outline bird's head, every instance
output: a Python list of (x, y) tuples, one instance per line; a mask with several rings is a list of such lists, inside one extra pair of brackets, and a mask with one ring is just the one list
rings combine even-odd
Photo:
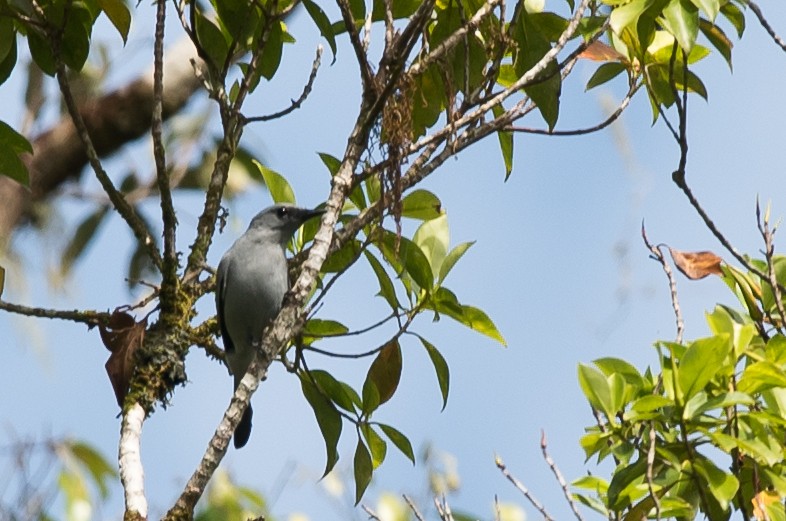
[(276, 204), (265, 209), (258, 213), (251, 221), (249, 227), (249, 231), (261, 233), (265, 235), (272, 236), (284, 247), (298, 228), (308, 220), (312, 218), (323, 214), (325, 210), (314, 210), (301, 208), (288, 204)]

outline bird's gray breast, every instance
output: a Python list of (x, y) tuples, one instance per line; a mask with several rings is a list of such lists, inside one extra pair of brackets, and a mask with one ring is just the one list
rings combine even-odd
[(237, 350), (247, 351), (255, 343), (259, 341), (263, 330), (277, 314), (280, 309), (284, 295), (288, 289), (288, 276), (286, 258), (280, 245), (248, 240), (241, 239), (227, 252), (229, 264), (227, 268), (223, 306), (223, 314), (227, 330)]

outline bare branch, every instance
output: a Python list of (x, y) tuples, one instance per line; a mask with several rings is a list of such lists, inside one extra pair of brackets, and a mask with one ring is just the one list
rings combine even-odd
[(366, 51), (363, 43), (361, 40), (353, 18), (348, 0), (336, 0), (339, 8), (360, 69), (364, 98), (372, 96), (375, 91), (374, 74), (366, 55)]
[(786, 41), (777, 34), (763, 14), (762, 10), (754, 0), (747, 0), (747, 4), (757, 17), (760, 23), (773, 40), (782, 50), (786, 51)]
[(649, 440), (650, 442), (647, 454), (647, 468), (646, 475), (649, 493), (653, 501), (656, 513), (656, 521), (660, 521), (661, 517), (661, 510), (660, 499), (654, 489), (654, 471), (653, 471), (656, 452), (656, 441), (657, 439), (654, 421), (649, 421)]
[(416, 506), (411, 498), (407, 494), (402, 494), (403, 498), (413, 513), (418, 521), (425, 521), (425, 519)]
[(323, 51), (323, 46), (319, 45), (316, 52), (316, 56), (314, 60), (309, 78), (300, 96), (297, 100), (291, 100), (291, 105), (285, 109), (268, 115), (252, 117), (243, 117), (243, 124), (268, 121), (285, 116), (299, 108), (306, 99), (311, 93), (316, 76), (321, 63), (321, 58)]
[(530, 492), (527, 487), (511, 474), (502, 460), (498, 455), (495, 459), (496, 466), (502, 473), (514, 486), (518, 490), (522, 493), (525, 497), (541, 514), (545, 520), (552, 521), (555, 519), (550, 515), (549, 515), (542, 503), (535, 498)]
[(654, 245), (650, 243), (646, 234), (644, 223), (642, 221), (641, 231), (641, 235), (646, 247), (650, 250), (652, 258), (660, 263), (664, 272), (668, 279), (672, 305), (674, 311), (676, 324), (676, 335), (675, 342), (681, 344), (683, 339), (684, 323), (679, 303), (675, 276), (668, 262), (660, 249), (661, 245)]
[(568, 488), (568, 485), (559, 469), (554, 461), (548, 453), (545, 431), (541, 430), (541, 440), (540, 442), (542, 454), (545, 460), (561, 487), (564, 495), (575, 517), (579, 521), (584, 521), (582, 516), (577, 507)]
[(768, 272), (768, 280), (772, 288), (775, 301), (780, 317), (780, 321), (771, 320), (772, 324), (779, 332), (783, 333), (784, 323), (786, 320), (786, 311), (784, 308), (781, 289), (777, 279), (773, 258), (775, 253), (774, 244), (774, 236), (777, 226), (771, 229), (769, 223), (769, 204), (762, 218), (758, 200), (757, 199), (756, 209), (757, 225), (761, 235), (765, 243), (765, 257), (767, 262)]
[(86, 324), (91, 327), (107, 323), (110, 317), (110, 313), (82, 310), (74, 310), (70, 311), (49, 309), (33, 307), (10, 303), (0, 299), (0, 310), (22, 315), (41, 318), (58, 319)]

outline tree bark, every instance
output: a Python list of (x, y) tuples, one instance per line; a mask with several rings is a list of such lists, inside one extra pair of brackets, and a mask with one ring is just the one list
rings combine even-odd
[[(58, 122), (32, 140), (33, 154), (24, 158), (30, 174), (30, 189), (4, 176), (0, 176), (0, 250), (5, 250), (15, 229), (28, 221), (31, 203), (45, 199), (64, 183), (80, 177), (87, 162), (85, 151), (70, 117), (66, 115)], [(99, 154), (103, 157), (110, 155), (123, 146), (150, 131), (152, 119), (153, 97), (153, 72), (152, 67), (136, 79), (117, 90), (84, 104), (81, 111), (91, 137)], [(202, 62), (189, 38), (184, 38), (167, 49), (164, 66), (163, 115), (165, 119), (175, 114), (182, 109), (201, 84), (190, 61)]]

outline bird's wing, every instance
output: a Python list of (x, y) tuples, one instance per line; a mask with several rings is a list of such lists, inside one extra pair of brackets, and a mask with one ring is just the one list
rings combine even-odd
[(231, 338), (228, 332), (224, 315), (225, 296), (228, 272), (231, 266), (229, 258), (223, 257), (218, 267), (217, 274), (216, 288), (215, 292), (216, 298), (217, 319), (223, 341), (225, 353), (234, 352), (234, 346)]

